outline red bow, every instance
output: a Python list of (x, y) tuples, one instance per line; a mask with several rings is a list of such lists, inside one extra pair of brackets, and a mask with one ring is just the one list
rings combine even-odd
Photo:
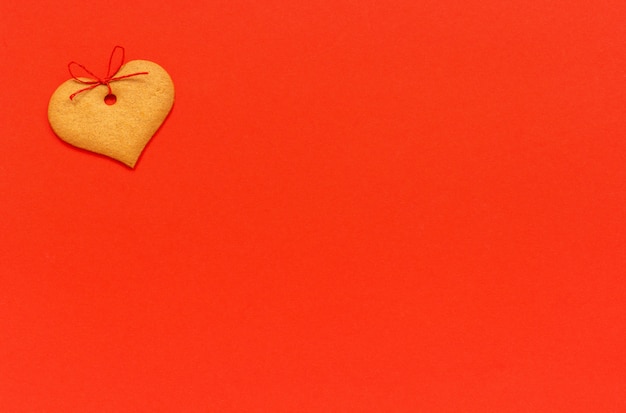
[[(115, 46), (111, 54), (106, 77), (100, 78), (87, 69), (84, 65), (77, 63), (73, 61), (68, 64), (68, 69), (73, 79), (83, 84), (91, 85), (78, 91), (69, 96), (71, 101), (79, 93), (93, 89), (99, 85), (103, 85), (107, 86), (109, 95), (112, 94), (110, 83), (116, 81), (139, 75), (145, 75), (149, 72), (138, 72), (126, 75), (115, 77), (115, 75), (121, 68), (124, 62), (125, 56), (125, 51), (123, 47), (119, 46)], [(82, 80), (73, 73), (72, 69), (72, 65), (76, 65), (83, 70), (90, 76), (90, 80)], [(117, 50), (121, 50), (121, 59), (119, 59), (119, 63), (114, 71), (111, 71), (113, 60)]]

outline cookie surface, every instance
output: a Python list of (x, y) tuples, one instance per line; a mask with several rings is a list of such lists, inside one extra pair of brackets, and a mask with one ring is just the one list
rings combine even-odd
[(50, 124), (57, 136), (71, 145), (113, 158), (133, 168), (146, 145), (166, 118), (174, 103), (174, 85), (168, 73), (156, 63), (144, 60), (133, 60), (124, 64), (117, 74), (118, 76), (145, 71), (149, 74), (124, 79), (110, 83), (116, 100), (112, 106), (104, 102), (109, 90), (103, 85), (76, 95), (72, 100), (68, 97), (84, 86), (72, 78), (60, 85), (50, 98), (48, 109), (48, 116)]

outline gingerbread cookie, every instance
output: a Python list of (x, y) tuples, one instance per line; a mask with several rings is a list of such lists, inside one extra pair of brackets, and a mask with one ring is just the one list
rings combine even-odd
[[(99, 78), (82, 66), (72, 61), (68, 67), (73, 78), (60, 85), (50, 98), (48, 113), (50, 125), (59, 138), (72, 145), (113, 158), (133, 168), (146, 145), (159, 128), (172, 108), (174, 100), (174, 86), (172, 80), (166, 71), (156, 63), (144, 60), (133, 60), (123, 65), (124, 49), (118, 46), (113, 51), (109, 64), (109, 72), (105, 78)], [(86, 77), (75, 76), (76, 67), (86, 72)], [(121, 51), (121, 59), (119, 65), (113, 65), (117, 70), (112, 71), (112, 62), (120, 57)]]

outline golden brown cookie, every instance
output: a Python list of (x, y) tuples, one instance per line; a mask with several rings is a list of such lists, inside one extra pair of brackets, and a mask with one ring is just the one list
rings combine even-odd
[(133, 60), (123, 65), (116, 75), (117, 77), (139, 72), (148, 72), (142, 75), (130, 77), (111, 83), (112, 91), (116, 99), (114, 104), (109, 105), (105, 101), (108, 91), (107, 85), (99, 85), (90, 90), (77, 94), (70, 100), (70, 96), (85, 86), (72, 78), (60, 85), (51, 97), (48, 108), (48, 116), (51, 127), (60, 138), (71, 145), (111, 157), (133, 168), (146, 145), (162, 124), (172, 107), (174, 100), (174, 86), (172, 80), (166, 71), (156, 63), (143, 60)]

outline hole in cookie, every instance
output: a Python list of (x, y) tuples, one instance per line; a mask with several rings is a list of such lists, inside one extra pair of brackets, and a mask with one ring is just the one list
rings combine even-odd
[(116, 96), (113, 94), (109, 94), (105, 96), (104, 101), (107, 105), (112, 105), (116, 103)]

